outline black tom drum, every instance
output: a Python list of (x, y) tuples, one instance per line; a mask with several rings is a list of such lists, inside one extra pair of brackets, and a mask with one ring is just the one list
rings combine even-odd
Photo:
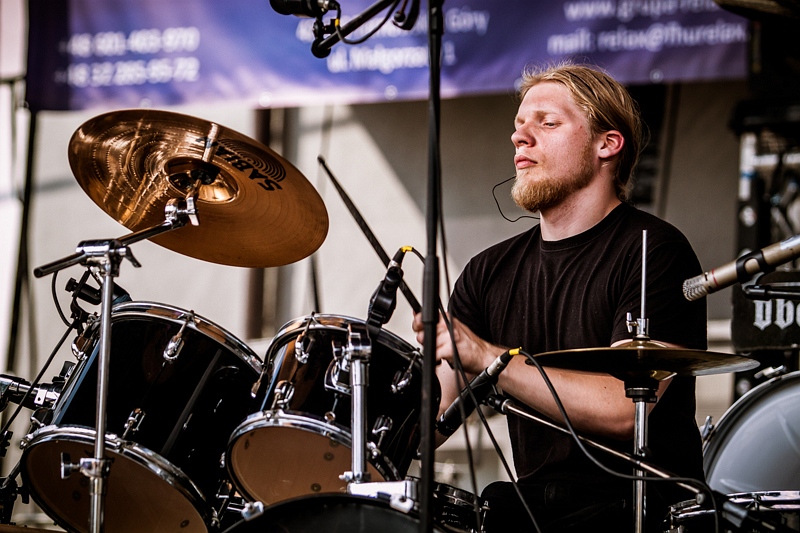
[[(251, 391), (261, 372), (261, 360), (245, 345), (228, 332), (192, 312), (157, 303), (126, 302), (113, 307), (111, 322), (112, 332), (107, 403), (106, 452), (111, 462), (104, 508), (104, 530), (116, 533), (145, 533), (160, 532), (205, 533), (213, 521), (213, 505), (218, 489), (228, 479), (222, 462), (229, 434), (255, 408)], [(67, 454), (72, 465), (94, 456), (99, 328), (87, 332), (90, 341), (84, 356), (76, 366), (52, 410), (52, 422), (28, 435), (21, 462), (23, 480), (37, 504), (59, 525), (70, 531), (85, 532), (89, 525), (90, 499), (88, 477), (75, 471), (66, 479), (61, 478), (62, 454)]]
[[(245, 498), (270, 504), (296, 497), (318, 493), (344, 492), (347, 484), (338, 477), (352, 469), (351, 446), (351, 402), (348, 374), (343, 365), (343, 351), (348, 344), (349, 329), (363, 329), (364, 323), (356, 319), (331, 315), (312, 315), (287, 324), (275, 337), (267, 353), (264, 372), (257, 396), (261, 403), (261, 411), (250, 416), (232, 433), (226, 458), (231, 479)], [(382, 329), (377, 341), (372, 341), (368, 372), (367, 409), (368, 470), (372, 481), (395, 481), (403, 479), (417, 451), (420, 439), (421, 379), (421, 353), (392, 333)]]

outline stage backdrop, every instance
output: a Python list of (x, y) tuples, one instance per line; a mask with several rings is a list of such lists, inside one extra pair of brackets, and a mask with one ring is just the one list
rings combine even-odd
[[(428, 68), (426, 2), (414, 30), (402, 31), (389, 22), (374, 36), (359, 45), (336, 44), (327, 58), (320, 60), (311, 54), (313, 20), (276, 14), (266, 0), (30, 0), (28, 99), (33, 109), (79, 109), (177, 105), (192, 102), (238, 101), (250, 106), (297, 106), (427, 98)], [(626, 84), (732, 79), (746, 77), (747, 20), (720, 9), (712, 0), (445, 0), (444, 19), (442, 97), (512, 91), (521, 70), (529, 63), (540, 64), (569, 57), (601, 65)], [(374, 3), (368, 0), (340, 0), (344, 23)], [(358, 38), (364, 30), (349, 37)]]

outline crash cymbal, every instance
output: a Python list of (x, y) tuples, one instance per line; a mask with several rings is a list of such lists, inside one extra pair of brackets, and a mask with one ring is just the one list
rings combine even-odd
[(157, 110), (137, 109), (110, 112), (90, 119), (74, 133), (69, 145), (69, 162), (77, 181), (90, 198), (109, 215), (134, 232), (164, 223), (164, 207), (172, 198), (185, 198), (194, 185), (198, 185), (197, 208), (200, 226), (188, 226), (151, 238), (159, 245), (194, 258), (227, 265), (257, 268), (284, 265), (307, 257), (322, 245), (328, 230), (327, 211), (317, 191), (296, 168), (267, 147), (252, 139), (215, 123), (185, 115)]
[(534, 356), (543, 366), (550, 366), (558, 368), (610, 374), (621, 379), (636, 377), (648, 377), (660, 380), (676, 375), (687, 375), (696, 376), (749, 370), (758, 366), (758, 361), (749, 358), (731, 354), (669, 347), (659, 342), (635, 340), (628, 344), (611, 347), (576, 349), (541, 353)]

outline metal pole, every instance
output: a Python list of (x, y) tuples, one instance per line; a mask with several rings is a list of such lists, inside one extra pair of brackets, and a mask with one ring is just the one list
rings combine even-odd
[(424, 271), (423, 304), (422, 309), (424, 330), (421, 419), (421, 451), (420, 532), (427, 533), (433, 530), (433, 502), (435, 445), (434, 422), (438, 409), (433, 397), (435, 375), (436, 334), (439, 315), (437, 302), (439, 297), (439, 269), (437, 253), (437, 239), (441, 197), (440, 111), (441, 44), (443, 30), (443, 0), (429, 0), (429, 58), (430, 64), (428, 181), (426, 219), (427, 246)]
[[(635, 403), (635, 432), (634, 455), (641, 458), (645, 458), (645, 449), (647, 438), (647, 406), (646, 401), (642, 398), (636, 398)], [(640, 479), (634, 482), (634, 499), (635, 533), (642, 533), (644, 530), (644, 522), (646, 510), (645, 505), (645, 481)], [(634, 470), (636, 476), (643, 476), (644, 472), (638, 468)]]
[(109, 255), (101, 265), (104, 271), (100, 320), (100, 350), (98, 360), (98, 381), (96, 405), (96, 417), (95, 421), (96, 435), (94, 450), (94, 461), (87, 473), (90, 479), (91, 506), (90, 511), (90, 532), (95, 533), (103, 533), (103, 514), (106, 489), (106, 479), (109, 464), (105, 458), (106, 409), (111, 342), (111, 317), (113, 297), (113, 278), (118, 274), (119, 258), (114, 252), (110, 251)]

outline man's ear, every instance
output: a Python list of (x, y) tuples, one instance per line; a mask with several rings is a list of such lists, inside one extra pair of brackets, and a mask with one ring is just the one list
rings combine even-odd
[(610, 130), (600, 134), (600, 143), (598, 149), (598, 154), (601, 159), (610, 159), (617, 155), (623, 148), (625, 140), (622, 134), (616, 130)]

